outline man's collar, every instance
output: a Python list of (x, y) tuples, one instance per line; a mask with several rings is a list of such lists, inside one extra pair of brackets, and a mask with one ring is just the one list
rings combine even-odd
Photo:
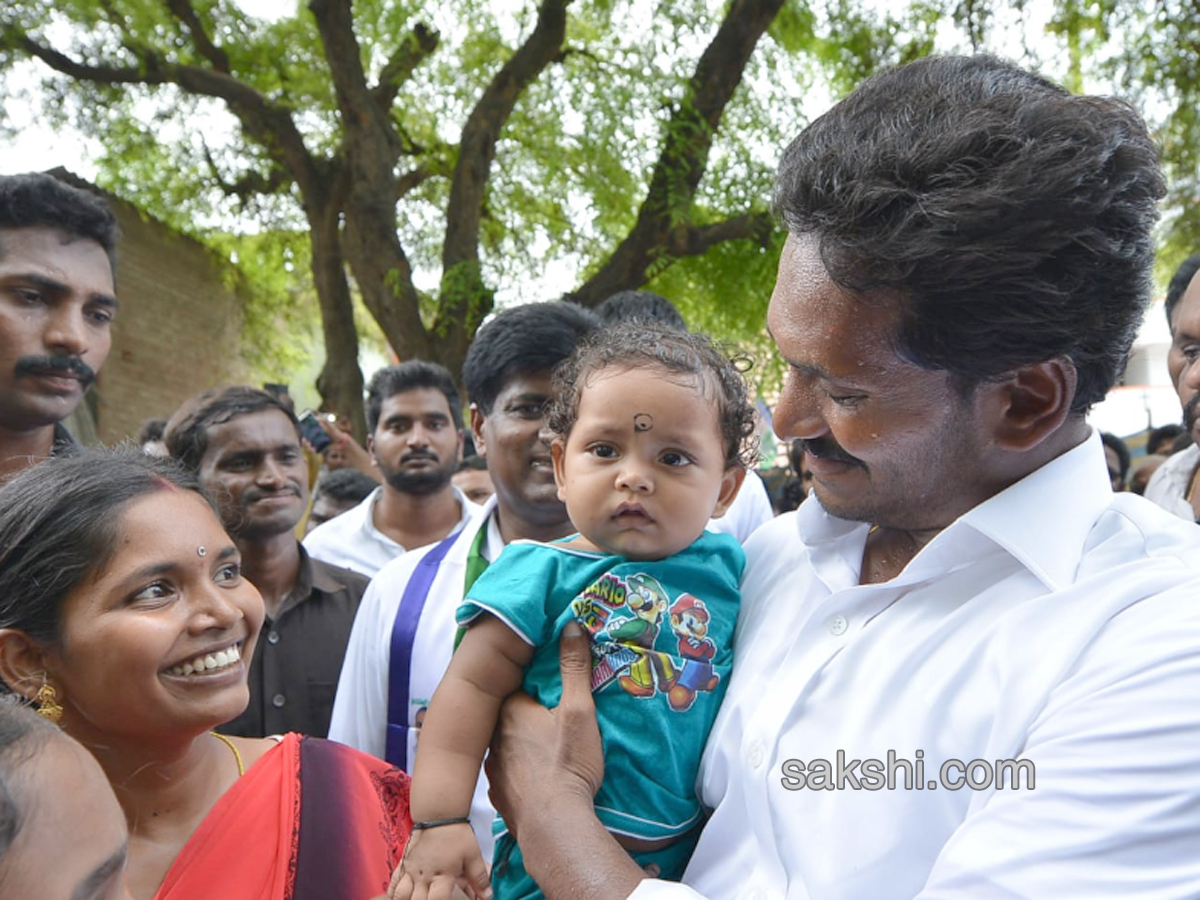
[(340, 586), (327, 573), (316, 567), (303, 545), (298, 542), (299, 556), (299, 568), (296, 582), (293, 588), (281, 603), (273, 619), (278, 620), (284, 613), (310, 597), (314, 589), (327, 594), (339, 590)]
[(61, 422), (55, 422), (54, 427), (54, 433), (51, 451), (51, 457), (72, 455), (80, 450), (80, 445)]
[(1099, 432), (1093, 428), (1088, 438), (967, 513), (956, 523), (971, 528), (990, 539), (1019, 561), (1050, 588), (1057, 589), (1072, 581), (1089, 535), (1096, 520), (1112, 501), (1112, 490)]

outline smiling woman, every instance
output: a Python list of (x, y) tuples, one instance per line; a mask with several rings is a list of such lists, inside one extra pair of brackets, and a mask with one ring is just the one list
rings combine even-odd
[(91, 751), (112, 784), (129, 826), (128, 890), (134, 899), (179, 900), (212, 896), (241, 900), (293, 900), (334, 896), (362, 900), (381, 894), (409, 836), (408, 777), (378, 761), (335, 744), (288, 735), (279, 740), (232, 739), (212, 732), (245, 709), (247, 665), (264, 619), (258, 590), (241, 576), (239, 554), (195, 480), (169, 463), (138, 454), (92, 451), (32, 468), (0, 489), (0, 680)]

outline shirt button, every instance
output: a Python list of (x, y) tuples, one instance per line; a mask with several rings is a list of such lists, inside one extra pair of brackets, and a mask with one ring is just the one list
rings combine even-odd
[(766, 894), (761, 888), (755, 888), (746, 893), (746, 900), (765, 900)]
[(752, 768), (756, 768), (760, 767), (764, 761), (765, 755), (763, 747), (761, 743), (755, 742), (748, 748), (747, 759)]
[(278, 643), (280, 639), (280, 635), (276, 630), (271, 630), (268, 634), (267, 639), (269, 644), (274, 645)]
[(286, 698), (282, 693), (274, 695), (272, 699), (272, 705), (276, 708), (282, 708), (286, 702)]
[(845, 633), (848, 628), (848, 621), (843, 615), (836, 615), (829, 619), (827, 624), (829, 632), (835, 636), (839, 636)]

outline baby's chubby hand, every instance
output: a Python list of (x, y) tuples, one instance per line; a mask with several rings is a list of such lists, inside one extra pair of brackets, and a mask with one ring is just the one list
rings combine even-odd
[(390, 900), (450, 900), (456, 886), (474, 900), (491, 900), (492, 894), (488, 869), (482, 857), (477, 840), (469, 824), (458, 823), (413, 832), (400, 865), (393, 874), (388, 896)]

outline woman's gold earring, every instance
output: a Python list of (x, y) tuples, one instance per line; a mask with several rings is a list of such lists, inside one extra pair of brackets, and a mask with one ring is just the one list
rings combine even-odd
[(56, 725), (61, 720), (63, 713), (63, 707), (57, 701), (57, 693), (56, 688), (44, 681), (35, 697), (38, 706), (37, 713)]

